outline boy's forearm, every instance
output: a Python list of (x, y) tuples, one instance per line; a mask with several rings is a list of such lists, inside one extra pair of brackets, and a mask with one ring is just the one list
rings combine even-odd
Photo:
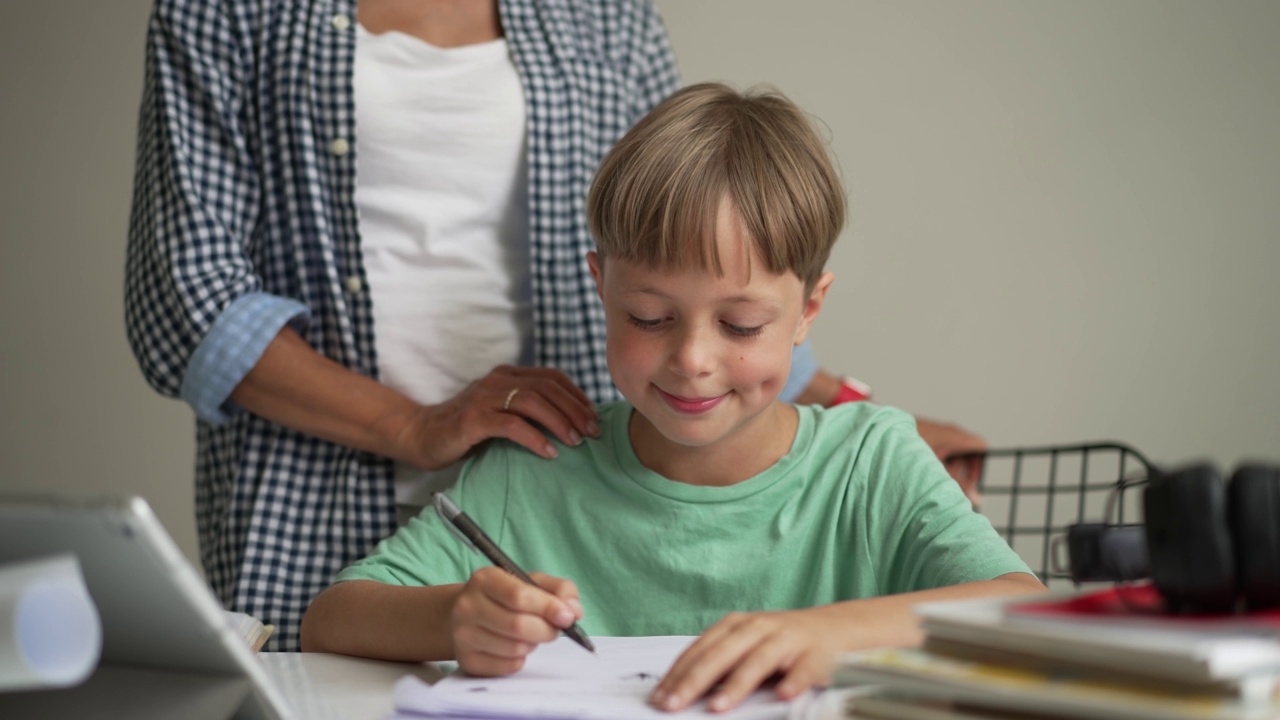
[(362, 580), (353, 580), (332, 586), (315, 598), (303, 618), (300, 630), (303, 652), (330, 652), (395, 661), (416, 662), (454, 659), (450, 617), (455, 600), (462, 590), (462, 584), (422, 587), (407, 587)]
[(831, 627), (843, 633), (839, 646), (847, 650), (880, 647), (907, 647), (920, 644), (924, 639), (920, 624), (912, 609), (915, 605), (926, 602), (993, 596), (1024, 594), (1047, 590), (1043, 584), (1027, 573), (1010, 573), (991, 580), (973, 582), (921, 591), (840, 602), (816, 608), (812, 611), (826, 615)]

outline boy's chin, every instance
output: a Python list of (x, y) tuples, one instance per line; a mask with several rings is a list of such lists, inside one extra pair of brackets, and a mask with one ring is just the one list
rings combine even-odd
[(742, 417), (740, 413), (731, 418), (726, 417), (722, 414), (717, 417), (714, 411), (706, 416), (683, 416), (671, 412), (664, 408), (659, 408), (658, 417), (645, 415), (645, 420), (667, 441), (673, 444), (689, 448), (705, 448), (735, 437), (771, 407), (772, 402), (766, 408), (754, 414), (749, 418)]
[(667, 441), (673, 444), (688, 448), (703, 448), (711, 446), (731, 434), (726, 431), (717, 431), (713, 432), (708, 428), (699, 433), (677, 426), (673, 423), (656, 423), (655, 427), (660, 435)]

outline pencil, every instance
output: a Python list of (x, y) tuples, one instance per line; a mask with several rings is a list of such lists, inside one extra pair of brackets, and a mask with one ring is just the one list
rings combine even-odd
[[(480, 527), (443, 493), (437, 492), (433, 494), (433, 502), (437, 511), (448, 527), (455, 529), (462, 539), (490, 560), (493, 564), (529, 584), (538, 587), (537, 583), (514, 562)], [(595, 654), (594, 645), (576, 622), (569, 627), (562, 630), (564, 634), (588, 651)]]

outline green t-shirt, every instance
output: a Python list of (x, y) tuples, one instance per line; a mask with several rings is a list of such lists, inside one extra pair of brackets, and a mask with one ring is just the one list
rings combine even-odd
[[(467, 464), (449, 496), (526, 571), (539, 571), (575, 581), (586, 613), (581, 624), (586, 633), (611, 636), (696, 635), (729, 612), (799, 608), (993, 578), (1008, 572), (1031, 572), (983, 516), (972, 511), (966, 498), (915, 430), (914, 420), (904, 412), (867, 403), (850, 403), (833, 408), (798, 407), (799, 423), (791, 451), (765, 472), (729, 487), (704, 487), (671, 481), (641, 465), (627, 436), (631, 405), (621, 402), (600, 408), (601, 437), (574, 447), (560, 446), (557, 460), (545, 460), (512, 443), (500, 440)], [(468, 549), (429, 508), (363, 559), (339, 573), (338, 581), (358, 579), (413, 586), (463, 582), (489, 561)]]

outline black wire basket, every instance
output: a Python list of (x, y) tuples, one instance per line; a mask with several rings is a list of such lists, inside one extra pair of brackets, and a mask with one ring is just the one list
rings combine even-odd
[(990, 520), (997, 531), (1050, 588), (1072, 582), (1064, 545), (1067, 529), (1072, 525), (1093, 522), (1125, 523), (1141, 521), (1141, 494), (1129, 490), (1146, 483), (1158, 468), (1136, 449), (1124, 443), (1104, 441), (1078, 444), (993, 449), (981, 454), (983, 461), (978, 487), (982, 498), (978, 509)]

